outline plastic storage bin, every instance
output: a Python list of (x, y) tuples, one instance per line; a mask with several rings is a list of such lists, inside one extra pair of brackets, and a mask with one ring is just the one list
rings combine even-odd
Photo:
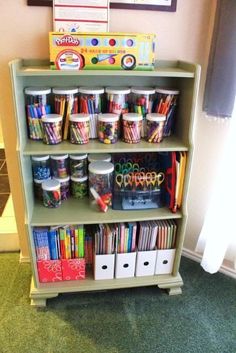
[(158, 113), (163, 114), (166, 116), (166, 120), (163, 132), (163, 136), (170, 136), (172, 132), (175, 121), (176, 110), (178, 98), (180, 93), (179, 90), (168, 89), (156, 88), (156, 93), (155, 112)]
[(79, 178), (83, 177), (87, 175), (87, 165), (88, 163), (87, 154), (80, 154), (76, 155), (71, 155), (69, 156), (70, 166), (70, 173), (72, 177)]
[(139, 143), (141, 139), (142, 119), (142, 115), (135, 113), (128, 113), (123, 115), (122, 121), (123, 133), (123, 138), (124, 142), (132, 144), (135, 143)]
[(71, 177), (71, 193), (74, 198), (79, 199), (86, 197), (88, 193), (88, 178), (89, 177), (85, 176), (81, 178)]
[(43, 203), (45, 207), (54, 208), (56, 208), (60, 206), (61, 204), (61, 199), (60, 184), (57, 180), (53, 179), (49, 180), (47, 180), (42, 183), (43, 197)]
[(109, 154), (89, 154), (88, 157), (88, 161), (89, 163), (97, 161), (111, 162), (111, 155)]
[(130, 93), (130, 89), (126, 87), (116, 87), (118, 88), (112, 87), (107, 87), (106, 89), (105, 87), (106, 97), (106, 112), (109, 113), (113, 113), (117, 114), (120, 118), (122, 114), (127, 113), (129, 112), (128, 105), (128, 96)]
[(70, 194), (70, 177), (68, 176), (69, 177), (61, 178), (55, 178), (53, 179), (57, 180), (60, 184), (61, 200), (67, 200), (69, 198)]
[(89, 114), (90, 118), (90, 138), (97, 138), (97, 128), (98, 114), (101, 113), (102, 100), (102, 96), (104, 92), (104, 88), (98, 87), (90, 88), (92, 87), (80, 87), (79, 90), (80, 95), (79, 96), (79, 112), (82, 113)]
[(163, 131), (165, 123), (166, 117), (165, 115), (157, 113), (153, 113), (151, 114), (147, 114), (146, 121), (147, 119), (147, 141), (151, 143), (160, 143), (163, 139)]
[(51, 174), (50, 168), (50, 164), (49, 155), (44, 155), (46, 156), (34, 156), (30, 159), (32, 159), (32, 164), (33, 178), (39, 180), (44, 180), (50, 178)]
[[(98, 195), (107, 206), (111, 206), (112, 202), (112, 190), (113, 176), (114, 166), (112, 163), (108, 162), (101, 161), (97, 161), (89, 164), (89, 189), (92, 188), (95, 190)], [(90, 198), (92, 202), (92, 204), (94, 203), (94, 199), (93, 195), (90, 190)]]
[(70, 142), (73, 144), (87, 144), (89, 141), (89, 122), (90, 118), (89, 114), (85, 114), (82, 113), (78, 114), (72, 114), (69, 119), (70, 121)]
[(107, 144), (112, 144), (116, 143), (118, 139), (119, 129), (119, 116), (116, 114), (106, 113), (108, 114), (99, 114), (98, 119), (98, 137), (100, 142)]
[(152, 111), (155, 90), (156, 89), (147, 87), (143, 88), (139, 87), (135, 87), (131, 88), (131, 111), (142, 115), (143, 119), (142, 124), (142, 131), (141, 133), (142, 137), (146, 137), (146, 115), (151, 113)]
[(68, 139), (69, 131), (69, 116), (72, 114), (77, 114), (78, 112), (78, 88), (76, 87), (54, 87), (52, 90), (54, 101), (54, 109), (55, 113), (60, 114), (63, 118), (62, 135), (64, 140)]
[(68, 176), (69, 176), (69, 163), (68, 154), (64, 154), (66, 155), (52, 155), (51, 158), (51, 164), (52, 176), (54, 176), (56, 178), (64, 178)]
[(51, 88), (29, 87), (25, 89), (26, 114), (27, 115), (28, 131), (29, 138), (35, 140), (43, 140), (42, 116), (51, 113), (51, 107), (49, 103)]
[(43, 132), (43, 142), (48, 145), (53, 145), (58, 144), (62, 142), (62, 116), (57, 114), (50, 114), (42, 116)]

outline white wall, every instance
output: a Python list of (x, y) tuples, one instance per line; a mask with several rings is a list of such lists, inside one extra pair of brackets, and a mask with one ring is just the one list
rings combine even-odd
[[(210, 188), (217, 162), (217, 156), (221, 148), (227, 129), (227, 124), (215, 124), (207, 120), (201, 110), (204, 84), (216, 3), (216, 0), (177, 0), (177, 11), (173, 13), (153, 11), (121, 10), (110, 10), (110, 16), (111, 22), (110, 31), (133, 32), (149, 32), (156, 33), (157, 37), (156, 55), (158, 59), (174, 60), (179, 59), (199, 63), (202, 67), (201, 87), (196, 119), (195, 142), (195, 154), (192, 175), (192, 179), (190, 184), (189, 215), (185, 245), (189, 250), (194, 250), (199, 233), (201, 229), (210, 193)], [(9, 60), (17, 57), (30, 58), (45, 58), (49, 56), (48, 49), (48, 31), (52, 29), (52, 9), (47, 7), (28, 7), (25, 0), (9, 0), (1, 3), (1, 14), (0, 31), (5, 35), (0, 37), (0, 47), (5, 49), (1, 52), (0, 65), (0, 75), (1, 79), (0, 86), (2, 94), (1, 115), (5, 121), (12, 115), (10, 83), (7, 64)], [(18, 178), (14, 176), (14, 167), (9, 167), (11, 185), (20, 229), (21, 245), (27, 253), (27, 247), (22, 222), (22, 209), (23, 201), (18, 192), (20, 186)], [(14, 125), (10, 138), (4, 125), (3, 130), (8, 158), (12, 158), (13, 166), (17, 161), (15, 155), (15, 145), (16, 135)]]

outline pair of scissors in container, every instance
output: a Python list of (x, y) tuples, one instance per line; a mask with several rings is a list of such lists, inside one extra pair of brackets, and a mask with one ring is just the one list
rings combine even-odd
[(117, 173), (115, 179), (116, 183), (119, 187), (120, 188), (125, 187), (125, 188), (129, 185), (131, 188), (132, 186), (133, 181), (132, 174), (132, 173), (125, 174)]
[(146, 172), (148, 173), (141, 172), (137, 173), (133, 173), (132, 179), (133, 183), (135, 186), (137, 188), (141, 186), (142, 188), (151, 186), (152, 184), (153, 189), (156, 185), (157, 186), (159, 187), (162, 183), (164, 181), (165, 177), (164, 173), (160, 172), (158, 173), (154, 171), (152, 172)]
[(123, 174), (123, 175), (127, 174), (131, 172), (138, 172), (140, 168), (139, 169), (139, 164), (135, 163), (128, 162), (124, 163), (119, 162), (115, 164), (115, 172), (118, 174)]

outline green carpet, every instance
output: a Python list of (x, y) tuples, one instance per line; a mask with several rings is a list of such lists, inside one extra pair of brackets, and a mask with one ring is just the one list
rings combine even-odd
[(187, 259), (182, 259), (180, 272), (184, 280), (183, 295), (179, 296), (169, 296), (164, 292), (155, 287), (138, 288), (94, 293), (65, 294), (47, 301), (47, 308), (39, 309), (31, 307), (28, 299), (31, 276), (29, 264), (19, 264), (19, 254), (0, 254), (0, 353), (125, 353), (193, 353), (197, 352), (206, 353), (236, 353), (236, 281), (221, 274), (209, 275), (202, 270), (199, 264)]

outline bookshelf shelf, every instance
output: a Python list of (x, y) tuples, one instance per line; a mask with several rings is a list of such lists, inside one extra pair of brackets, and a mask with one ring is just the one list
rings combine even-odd
[[(28, 60), (18, 59), (11, 62), (10, 66), (17, 131), (17, 147), (22, 188), (21, 192), (24, 198), (25, 210), (25, 223), (31, 256), (32, 270), (33, 274), (30, 295), (33, 305), (42, 306), (46, 305), (46, 300), (55, 297), (60, 293), (123, 288), (155, 285), (168, 290), (170, 294), (180, 294), (183, 283), (179, 270), (182, 249), (185, 233), (187, 218), (187, 205), (188, 187), (191, 176), (191, 165), (193, 154), (193, 137), (195, 112), (200, 76), (200, 66), (182, 61), (157, 61), (155, 71), (105, 71), (101, 70), (85, 71), (57, 71), (49, 70), (49, 60)], [(27, 134), (27, 125), (25, 117), (24, 88), (30, 86), (43, 87), (47, 86), (51, 87), (60, 86), (68, 87), (73, 86), (99, 86), (105, 87), (113, 85), (117, 87), (126, 86), (154, 87), (173, 88), (180, 90), (180, 95), (176, 126), (173, 134), (158, 145), (150, 144), (143, 140), (138, 144), (129, 145), (121, 141), (113, 145), (105, 145), (96, 140), (92, 140), (86, 145), (77, 146), (65, 141), (59, 145), (53, 146), (46, 145), (41, 142), (29, 141)], [(185, 176), (183, 200), (181, 210), (173, 214), (169, 209), (165, 208), (135, 211), (124, 211), (110, 210), (106, 213), (99, 213), (90, 205), (88, 200), (84, 201), (79, 201), (72, 198), (66, 201), (57, 209), (48, 209), (34, 199), (32, 184), (31, 156), (50, 154), (97, 153), (167, 152), (182, 151), (187, 152), (188, 160)], [(173, 268), (173, 272), (169, 275), (162, 275), (95, 281), (90, 273), (85, 280), (75, 281), (67, 281), (41, 284), (38, 279), (35, 250), (32, 235), (32, 226), (52, 226), (56, 225), (112, 223), (149, 220), (167, 220), (175, 219), (178, 225), (177, 243)]]

